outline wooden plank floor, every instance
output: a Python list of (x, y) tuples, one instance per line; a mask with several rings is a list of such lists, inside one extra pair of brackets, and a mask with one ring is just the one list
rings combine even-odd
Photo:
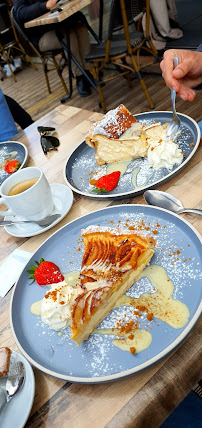
[[(44, 75), (41, 64), (37, 64), (38, 70), (36, 71), (26, 64), (23, 64), (23, 70), (16, 74), (16, 82), (10, 77), (1, 82), (1, 88), (4, 93), (14, 98), (25, 109), (31, 114), (33, 120), (37, 120), (44, 115), (60, 104), (60, 99), (64, 94), (63, 88), (55, 71), (49, 72), (52, 92), (49, 96), (46, 85)], [(138, 81), (133, 79), (132, 88), (128, 88), (126, 80), (121, 78), (108, 83), (103, 89), (107, 110), (114, 108), (121, 103), (125, 104), (130, 111), (134, 114), (150, 110), (146, 99)], [(155, 110), (170, 110), (170, 91), (166, 86), (161, 76), (159, 65), (152, 66), (155, 73), (145, 75), (144, 78), (151, 96), (155, 105)], [(93, 89), (90, 97), (81, 98), (74, 87), (73, 95), (71, 99), (67, 101), (68, 105), (86, 109), (92, 111), (101, 112), (98, 96)], [(177, 111), (189, 115), (198, 122), (201, 118), (202, 91), (198, 91), (195, 99), (192, 103), (184, 101), (180, 99), (177, 100)], [(64, 71), (64, 77), (66, 82), (68, 82), (68, 76), (67, 71)]]

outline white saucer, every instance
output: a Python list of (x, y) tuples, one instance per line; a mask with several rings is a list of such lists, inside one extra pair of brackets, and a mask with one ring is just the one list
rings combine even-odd
[[(70, 188), (63, 184), (58, 184), (54, 183), (50, 185), (53, 199), (55, 207), (52, 213), (53, 214), (59, 213), (58, 214), (62, 215), (57, 219), (50, 225), (45, 227), (41, 227), (38, 225), (33, 223), (17, 224), (13, 224), (8, 226), (4, 226), (4, 228), (8, 234), (17, 237), (29, 237), (37, 235), (42, 233), (48, 230), (54, 226), (62, 220), (71, 208), (73, 201), (73, 193)], [(25, 218), (18, 216), (7, 216), (4, 220), (25, 220)]]
[[(10, 402), (5, 405), (1, 411), (0, 420), (0, 426), (8, 428), (23, 428), (29, 416), (33, 403), (35, 392), (35, 381), (34, 374), (32, 368), (30, 364), (24, 356), (15, 351), (12, 351), (12, 356), (15, 362), (20, 361), (24, 364), (25, 372), (25, 380), (23, 386), (11, 400)], [(6, 378), (0, 378), (0, 385), (2, 388), (5, 387), (6, 382)]]

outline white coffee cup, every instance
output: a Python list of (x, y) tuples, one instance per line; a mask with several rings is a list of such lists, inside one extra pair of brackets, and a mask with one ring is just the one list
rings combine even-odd
[(54, 210), (54, 206), (50, 186), (42, 170), (37, 167), (27, 167), (14, 173), (3, 182), (0, 189), (0, 193), (2, 197), (0, 200), (0, 204), (4, 204), (8, 207), (8, 211), (0, 211), (0, 216), (21, 216), (30, 220), (40, 220), (51, 214)]

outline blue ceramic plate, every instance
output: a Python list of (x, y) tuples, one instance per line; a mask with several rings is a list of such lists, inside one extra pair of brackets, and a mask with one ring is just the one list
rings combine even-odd
[[(174, 166), (172, 170), (164, 168), (157, 170), (149, 168), (147, 158), (135, 159), (129, 163), (125, 173), (120, 178), (117, 187), (108, 194), (98, 195), (92, 192), (93, 186), (89, 184), (92, 177), (97, 179), (101, 176), (107, 174), (107, 166), (98, 166), (95, 157), (95, 150), (87, 145), (83, 141), (72, 153), (67, 161), (64, 171), (64, 176), (67, 183), (73, 191), (87, 197), (102, 199), (110, 198), (116, 198), (131, 197), (144, 192), (146, 189), (153, 188), (162, 183), (167, 181), (184, 168), (196, 151), (200, 141), (200, 131), (196, 122), (188, 116), (178, 113), (181, 123), (181, 133), (176, 141), (184, 154), (183, 162), (179, 165)], [(156, 111), (158, 112), (148, 112), (135, 115), (138, 120), (142, 122), (151, 123), (154, 121), (163, 123), (172, 121), (172, 112)], [(132, 180), (132, 174), (135, 169), (138, 171), (135, 183), (135, 188)], [(118, 162), (117, 167), (118, 170)]]
[[(11, 326), (17, 345), (31, 363), (41, 370), (56, 377), (73, 382), (83, 382), (92, 383), (113, 380), (135, 373), (151, 365), (166, 355), (183, 340), (192, 328), (200, 314), (201, 290), (201, 277), (202, 257), (200, 237), (188, 222), (165, 210), (143, 205), (120, 205), (93, 212), (70, 223), (58, 231), (42, 244), (25, 267), (14, 289), (11, 306)], [(113, 345), (111, 336), (101, 335), (93, 335), (79, 347), (70, 339), (70, 329), (63, 330), (62, 337), (42, 323), (40, 318), (30, 312), (31, 303), (41, 300), (47, 291), (47, 287), (41, 287), (35, 283), (30, 286), (27, 272), (28, 266), (41, 258), (52, 261), (58, 265), (62, 273), (67, 273), (71, 271), (80, 270), (82, 258), (81, 229), (91, 225), (111, 226), (115, 228), (118, 224), (123, 228), (135, 220), (142, 221), (146, 224), (150, 223), (150, 231), (156, 229), (157, 221), (160, 226), (158, 229), (159, 233), (155, 235), (157, 242), (156, 250), (151, 262), (164, 267), (169, 277), (175, 286), (174, 297), (187, 305), (190, 311), (190, 318), (186, 326), (180, 329), (174, 329), (167, 324), (158, 320), (149, 324), (147, 319), (142, 316), (140, 327), (147, 329), (151, 327), (152, 343), (146, 350), (134, 355), (120, 350)], [(136, 298), (146, 291), (151, 291), (151, 285), (147, 279), (143, 278), (130, 288), (128, 294)], [(114, 309), (99, 326), (106, 327), (113, 327), (116, 320), (127, 311), (126, 307)], [(177, 261), (175, 254), (178, 249), (180, 253)]]
[(26, 146), (21, 143), (12, 141), (9, 141), (5, 142), (1, 142), (0, 145), (0, 185), (2, 184), (4, 180), (10, 176), (4, 169), (4, 165), (6, 160), (17, 160), (21, 163), (21, 167), (19, 169), (23, 168), (26, 164), (28, 156), (28, 151), (26, 147)]
[[(20, 361), (24, 364), (25, 372), (25, 378), (23, 386), (18, 392), (12, 400), (3, 407), (0, 418), (1, 422), (0, 426), (3, 428), (23, 428), (29, 416), (33, 404), (35, 392), (35, 381), (34, 374), (32, 368), (29, 363), (24, 356), (15, 351), (12, 351), (12, 357), (14, 362)], [(5, 388), (6, 382), (6, 377), (0, 379), (0, 387)]]

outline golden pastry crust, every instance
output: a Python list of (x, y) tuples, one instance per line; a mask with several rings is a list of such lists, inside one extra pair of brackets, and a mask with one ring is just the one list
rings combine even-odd
[(112, 139), (118, 139), (127, 129), (131, 127), (132, 123), (137, 122), (137, 120), (122, 103), (118, 107), (112, 110), (105, 114), (102, 120), (97, 122), (90, 128), (89, 133), (86, 138), (86, 143), (93, 147), (93, 135), (100, 134)]
[(1, 348), (0, 349), (0, 376), (4, 376), (8, 374), (9, 370), (10, 363), (11, 351), (9, 348), (5, 347)]
[(92, 332), (115, 306), (117, 301), (133, 284), (138, 279), (144, 268), (149, 262), (154, 252), (155, 242), (153, 238), (136, 233), (132, 231), (120, 231), (117, 229), (91, 227), (86, 230), (82, 231), (82, 235), (84, 243), (84, 252), (81, 270), (80, 279), (84, 292), (77, 297), (73, 308), (72, 317), (71, 338), (79, 344), (86, 340)]

